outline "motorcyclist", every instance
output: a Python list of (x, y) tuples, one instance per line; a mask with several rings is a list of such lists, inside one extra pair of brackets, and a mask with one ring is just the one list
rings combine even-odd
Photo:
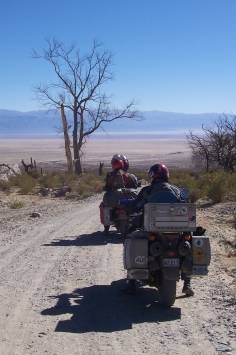
[[(102, 209), (104, 206), (115, 207), (112, 205), (119, 201), (116, 201), (115, 192), (119, 189), (136, 189), (138, 186), (138, 182), (136, 176), (127, 172), (129, 165), (128, 159), (124, 155), (120, 154), (115, 154), (111, 160), (112, 171), (107, 173), (104, 189), (106, 192), (103, 199), (103, 202), (100, 207)], [(104, 232), (107, 233), (110, 226), (104, 226)]]
[[(133, 174), (128, 173), (129, 166), (129, 162), (126, 156), (122, 154), (114, 154), (111, 160), (112, 172), (108, 173), (106, 177), (106, 181), (104, 189), (107, 191), (112, 189), (113, 190), (119, 188), (131, 188), (136, 189), (138, 186), (138, 181), (137, 177)], [(119, 178), (122, 177), (122, 179)]]
[[(169, 183), (169, 172), (167, 167), (163, 164), (158, 163), (151, 166), (148, 172), (148, 175), (151, 180), (151, 184), (143, 188), (138, 195), (136, 199), (132, 202), (131, 209), (134, 211), (138, 211), (143, 210), (144, 205), (149, 202), (160, 203), (173, 203), (184, 202), (181, 196), (181, 192), (179, 188)], [(191, 287), (191, 281), (190, 277), (182, 273), (181, 277), (184, 282), (184, 285), (182, 291), (184, 293), (188, 296), (193, 296), (194, 293)], [(129, 280), (132, 282), (128, 282), (131, 292), (135, 286), (134, 280)]]
[[(122, 159), (124, 163), (124, 171), (127, 172), (128, 172), (129, 166), (129, 161), (127, 157), (125, 155), (121, 154)], [(129, 175), (135, 186), (136, 189), (139, 185), (140, 186), (138, 179), (134, 174), (129, 173)]]

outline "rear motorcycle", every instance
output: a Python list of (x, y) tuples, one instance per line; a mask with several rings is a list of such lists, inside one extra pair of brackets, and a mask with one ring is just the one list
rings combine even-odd
[(100, 205), (100, 218), (101, 222), (104, 226), (104, 230), (107, 234), (111, 226), (114, 226), (120, 234), (124, 237), (130, 232), (134, 229), (136, 216), (138, 214), (131, 215), (125, 206), (120, 205), (119, 201), (123, 199), (127, 199), (131, 200), (136, 198), (138, 192), (134, 189), (121, 188), (123, 189), (118, 189), (109, 193), (104, 195), (104, 199)]
[(195, 235), (200, 230), (196, 228), (196, 209), (194, 204), (188, 203), (166, 204), (168, 203), (147, 203), (144, 209), (144, 223), (143, 228), (128, 235), (124, 245), (124, 265), (127, 270), (127, 275), (128, 279), (139, 280), (144, 284), (156, 287), (159, 291), (159, 300), (162, 305), (169, 307), (174, 304), (176, 297), (176, 285), (182, 275), (189, 276), (202, 276), (207, 275), (211, 256), (209, 238), (205, 235)]

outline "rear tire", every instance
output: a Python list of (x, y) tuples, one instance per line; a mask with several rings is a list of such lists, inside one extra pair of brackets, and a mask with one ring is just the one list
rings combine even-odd
[(174, 303), (176, 298), (176, 280), (170, 280), (163, 278), (159, 286), (160, 298), (160, 302), (163, 306), (167, 307), (171, 307)]
[(104, 234), (106, 235), (110, 234), (109, 233), (110, 226), (108, 225), (109, 226), (104, 226)]

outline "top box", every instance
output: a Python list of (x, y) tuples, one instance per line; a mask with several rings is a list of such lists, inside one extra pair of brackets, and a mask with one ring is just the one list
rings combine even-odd
[(146, 231), (151, 232), (171, 232), (196, 231), (196, 205), (191, 203), (147, 203), (144, 207), (144, 227)]

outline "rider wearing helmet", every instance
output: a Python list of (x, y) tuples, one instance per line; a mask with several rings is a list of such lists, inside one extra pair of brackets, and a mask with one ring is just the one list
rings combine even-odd
[(158, 163), (151, 166), (148, 172), (148, 175), (151, 180), (151, 184), (143, 188), (138, 195), (135, 201), (134, 207), (136, 210), (140, 210), (144, 207), (145, 203), (151, 202), (162, 203), (172, 203), (181, 202), (181, 195), (180, 191), (176, 186), (169, 184), (169, 171), (167, 167), (163, 164)]
[(127, 172), (129, 168), (129, 160), (128, 159), (125, 155), (121, 154), (120, 155), (124, 163), (124, 171), (126, 171)]
[[(181, 197), (181, 193), (179, 188), (169, 183), (169, 171), (167, 167), (163, 164), (158, 163), (151, 166), (148, 172), (148, 175), (151, 180), (151, 184), (143, 188), (140, 192), (132, 205), (132, 210), (138, 211), (142, 210), (145, 204), (149, 202), (160, 203), (172, 203), (185, 202)], [(191, 278), (182, 273), (182, 279), (184, 280), (184, 284), (182, 292), (189, 296), (193, 296), (194, 294), (190, 284)], [(134, 288), (135, 284), (133, 280), (130, 280), (129, 285), (131, 292)]]
[(128, 173), (129, 163), (128, 159), (122, 154), (114, 154), (111, 160), (112, 172), (108, 173), (106, 179), (104, 190), (108, 191), (110, 190), (114, 190), (119, 188), (123, 188), (136, 189), (138, 186), (138, 181), (135, 175)]

